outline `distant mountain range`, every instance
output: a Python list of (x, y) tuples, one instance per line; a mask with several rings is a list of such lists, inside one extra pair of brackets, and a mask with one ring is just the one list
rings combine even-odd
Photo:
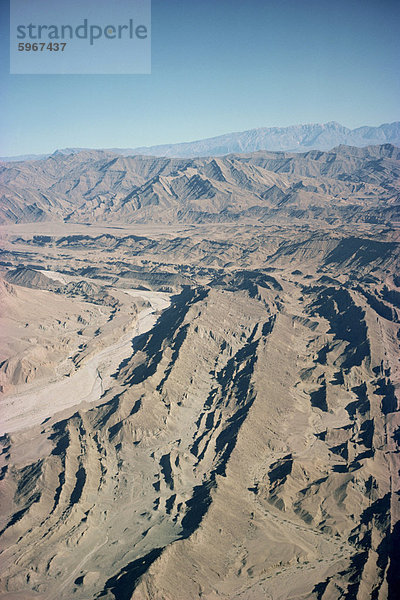
[[(303, 152), (314, 149), (323, 150), (328, 150), (340, 144), (359, 147), (389, 143), (400, 147), (400, 122), (387, 123), (376, 127), (365, 126), (354, 129), (350, 129), (334, 121), (324, 124), (308, 124), (277, 128), (259, 128), (241, 132), (232, 133), (196, 141), (190, 142), (133, 148), (112, 148), (106, 150), (123, 156), (134, 155), (160, 156), (188, 158), (211, 156), (220, 156), (232, 153), (252, 152), (261, 150), (299, 152)], [(25, 155), (11, 157), (1, 157), (1, 161), (8, 161), (36, 160), (46, 158), (51, 154)], [(68, 148), (59, 150), (52, 154), (73, 154), (89, 148)]]
[(108, 151), (86, 151), (70, 154), (57, 153), (41, 161), (12, 162), (0, 164), (0, 223), (21, 223), (44, 221), (91, 223), (197, 223), (251, 221), (265, 222), (271, 219), (317, 219), (329, 222), (354, 221), (390, 222), (399, 219), (400, 179), (400, 149), (389, 143), (361, 149), (342, 145), (328, 152), (313, 150), (306, 153), (260, 152), (233, 154), (223, 157), (179, 158), (140, 156), (124, 156)]
[[(390, 143), (394, 145), (400, 145), (400, 122), (389, 124), (384, 124), (378, 127), (362, 127), (352, 130), (335, 122), (331, 122), (324, 124), (314, 124), (298, 125), (281, 128), (261, 128), (235, 133), (228, 134), (193, 142), (137, 148), (133, 152), (148, 155), (178, 157), (219, 156), (231, 153), (253, 152), (260, 150), (302, 152), (313, 149), (328, 150), (341, 144), (359, 147), (377, 144)], [(119, 150), (123, 153), (132, 151)]]

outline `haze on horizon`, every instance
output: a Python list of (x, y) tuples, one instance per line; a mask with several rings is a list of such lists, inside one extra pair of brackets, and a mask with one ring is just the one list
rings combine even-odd
[(352, 129), (364, 125), (377, 126), (399, 120), (398, 103), (400, 95), (398, 60), (400, 45), (397, 34), (400, 14), (400, 5), (392, 0), (378, 1), (331, 2), (310, 0), (300, 3), (293, 0), (252, 0), (244, 4), (236, 0), (205, 1), (200, 3), (152, 0), (152, 74), (132, 76), (35, 76), (9, 75), (8, 1), (1, 4), (1, 32), (2, 56), (0, 63), (2, 82), (0, 100), (1, 156), (47, 152), (62, 147), (136, 147), (196, 140), (259, 127), (283, 127), (295, 124), (336, 121)]

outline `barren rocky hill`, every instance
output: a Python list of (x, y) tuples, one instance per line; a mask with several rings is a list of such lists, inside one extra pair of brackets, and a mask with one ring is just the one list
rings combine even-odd
[(162, 600), (343, 600), (396, 600), (399, 591), (400, 441), (399, 385), (400, 311), (400, 240), (395, 220), (398, 203), (399, 150), (389, 145), (364, 149), (341, 147), (333, 151), (302, 154), (266, 153), (193, 160), (111, 156), (96, 152), (4, 166), (1, 176), (8, 185), (2, 211), (7, 224), (1, 227), (0, 294), (1, 305), (0, 410), (0, 598), (7, 600)]
[(219, 158), (174, 159), (137, 156), (125, 157), (102, 151), (87, 151), (69, 155), (58, 154), (43, 160), (0, 164), (1, 201), (0, 206), (0, 223), (22, 223), (52, 221), (83, 223), (197, 223), (249, 221), (266, 222), (272, 219), (317, 219), (330, 223), (340, 220), (386, 222), (398, 218), (400, 158), (400, 150), (390, 144), (360, 148), (340, 146), (328, 152), (312, 151), (301, 154), (262, 152), (245, 155), (231, 155)]

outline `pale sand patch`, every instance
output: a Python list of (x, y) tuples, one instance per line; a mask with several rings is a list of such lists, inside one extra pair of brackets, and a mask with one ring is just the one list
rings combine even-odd
[(67, 277), (60, 273), (55, 271), (47, 270), (39, 270), (40, 273), (55, 281), (61, 282), (61, 283), (65, 285), (72, 279), (69, 277)]

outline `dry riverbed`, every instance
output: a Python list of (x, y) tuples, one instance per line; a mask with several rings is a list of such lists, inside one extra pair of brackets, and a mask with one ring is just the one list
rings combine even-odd
[(40, 423), (57, 413), (81, 403), (93, 403), (99, 400), (106, 391), (112, 386), (114, 381), (112, 377), (122, 362), (131, 356), (135, 338), (150, 330), (154, 325), (160, 312), (169, 305), (169, 295), (165, 293), (131, 289), (123, 291), (136, 298), (140, 298), (150, 305), (139, 312), (133, 327), (115, 342), (90, 356), (77, 370), (71, 373), (62, 373), (54, 378), (21, 386), (23, 390), (3, 397), (0, 404), (1, 419), (0, 426), (0, 435), (15, 432)]

